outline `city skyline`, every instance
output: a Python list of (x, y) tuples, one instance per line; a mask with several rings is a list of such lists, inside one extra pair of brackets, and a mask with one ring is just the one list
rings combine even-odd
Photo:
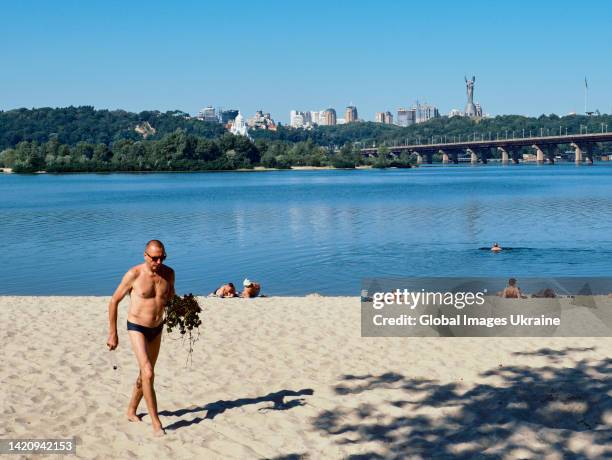
[[(337, 5), (312, 0), (308, 9), (273, 2), (265, 8), (237, 0), (238, 9), (187, 1), (175, 4), (152, 1), (146, 11), (137, 5), (108, 2), (64, 2), (57, 4), (29, 0), (4, 6), (5, 23), (0, 33), (0, 48), (7, 64), (0, 75), (0, 109), (92, 105), (98, 109), (149, 110), (182, 110), (193, 115), (206, 106), (236, 108), (249, 115), (260, 109), (287, 125), (291, 109), (320, 110), (334, 106), (342, 118), (347, 105), (357, 106), (360, 119), (374, 121), (378, 111), (396, 112), (399, 107), (410, 107), (415, 100), (432, 102), (444, 116), (454, 109), (463, 110), (465, 103), (464, 75), (478, 75), (476, 98), (490, 115), (513, 114), (526, 115), (583, 113), (585, 76), (589, 85), (588, 111), (612, 112), (612, 64), (607, 59), (612, 33), (607, 25), (612, 19), (612, 9), (603, 1), (592, 1), (577, 5), (571, 2), (515, 2), (511, 5), (491, 5), (482, 1), (400, 5), (390, 2)], [(463, 34), (467, 23), (474, 32)], [(572, 28), (563, 18), (572, 16)]]

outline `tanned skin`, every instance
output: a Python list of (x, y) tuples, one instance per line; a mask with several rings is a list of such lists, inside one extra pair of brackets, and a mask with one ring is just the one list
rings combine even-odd
[[(109, 350), (115, 350), (118, 346), (117, 321), (118, 305), (125, 296), (130, 294), (130, 306), (128, 310), (128, 321), (143, 326), (153, 328), (158, 326), (163, 322), (165, 304), (175, 295), (174, 283), (175, 279), (174, 271), (163, 263), (166, 254), (163, 244), (157, 240), (152, 240), (147, 244), (144, 254), (144, 263), (133, 267), (127, 272), (111, 298), (108, 309), (109, 315), (109, 334), (107, 344)], [(156, 395), (154, 388), (154, 368), (159, 353), (161, 341), (161, 333), (153, 340), (149, 342), (141, 332), (130, 330), (128, 333), (133, 351), (139, 365), (139, 372), (127, 410), (127, 416), (130, 421), (136, 422), (141, 420), (136, 414), (139, 403), (144, 397), (152, 423), (154, 435), (161, 436), (165, 434), (158, 415)]]

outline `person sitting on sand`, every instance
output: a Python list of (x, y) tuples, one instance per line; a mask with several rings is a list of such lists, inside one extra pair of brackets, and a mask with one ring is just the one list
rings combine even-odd
[(508, 282), (508, 286), (502, 291), (497, 294), (503, 298), (512, 298), (517, 299), (522, 298), (526, 298), (521, 292), (520, 288), (516, 284), (517, 280), (514, 278), (510, 278)]
[(498, 252), (502, 251), (502, 249), (496, 241), (491, 248), (491, 251), (494, 252)]
[(238, 296), (236, 292), (235, 286), (231, 282), (221, 286), (214, 292), (214, 296), (216, 296), (222, 298), (227, 298), (236, 297)]
[(251, 298), (256, 297), (259, 295), (261, 287), (259, 283), (253, 282), (246, 278), (243, 282), (244, 289), (241, 295), (241, 297), (246, 298)]

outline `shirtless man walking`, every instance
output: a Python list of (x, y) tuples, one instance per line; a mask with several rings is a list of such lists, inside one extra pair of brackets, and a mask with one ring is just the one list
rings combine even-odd
[(132, 349), (139, 364), (139, 375), (135, 384), (127, 412), (128, 419), (135, 422), (140, 420), (136, 413), (139, 404), (143, 396), (153, 425), (154, 435), (161, 436), (165, 434), (158, 415), (156, 396), (154, 388), (154, 368), (159, 352), (163, 327), (164, 310), (166, 303), (174, 294), (174, 271), (162, 263), (166, 257), (164, 245), (159, 240), (152, 240), (147, 243), (144, 254), (144, 263), (131, 268), (124, 276), (109, 302), (109, 335), (107, 343), (109, 350), (114, 350), (118, 346), (117, 323), (118, 305), (129, 292), (131, 300), (127, 318), (127, 327)]

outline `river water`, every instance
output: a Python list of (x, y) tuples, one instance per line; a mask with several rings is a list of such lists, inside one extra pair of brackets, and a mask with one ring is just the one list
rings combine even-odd
[[(156, 237), (166, 244), (169, 265), (177, 272), (177, 292), (207, 293), (223, 282), (241, 283), (245, 277), (259, 281), (267, 295), (303, 295), (309, 293), (358, 295), (362, 278), (429, 276), (612, 276), (612, 165), (579, 166), (558, 164), (553, 166), (429, 166), (407, 170), (301, 171), (152, 174), (0, 175), (0, 234), (3, 244), (4, 273), (0, 279), (0, 294), (35, 295), (110, 295), (128, 268), (142, 261), (145, 241)], [(496, 255), (485, 249), (495, 242), (508, 249)]]

